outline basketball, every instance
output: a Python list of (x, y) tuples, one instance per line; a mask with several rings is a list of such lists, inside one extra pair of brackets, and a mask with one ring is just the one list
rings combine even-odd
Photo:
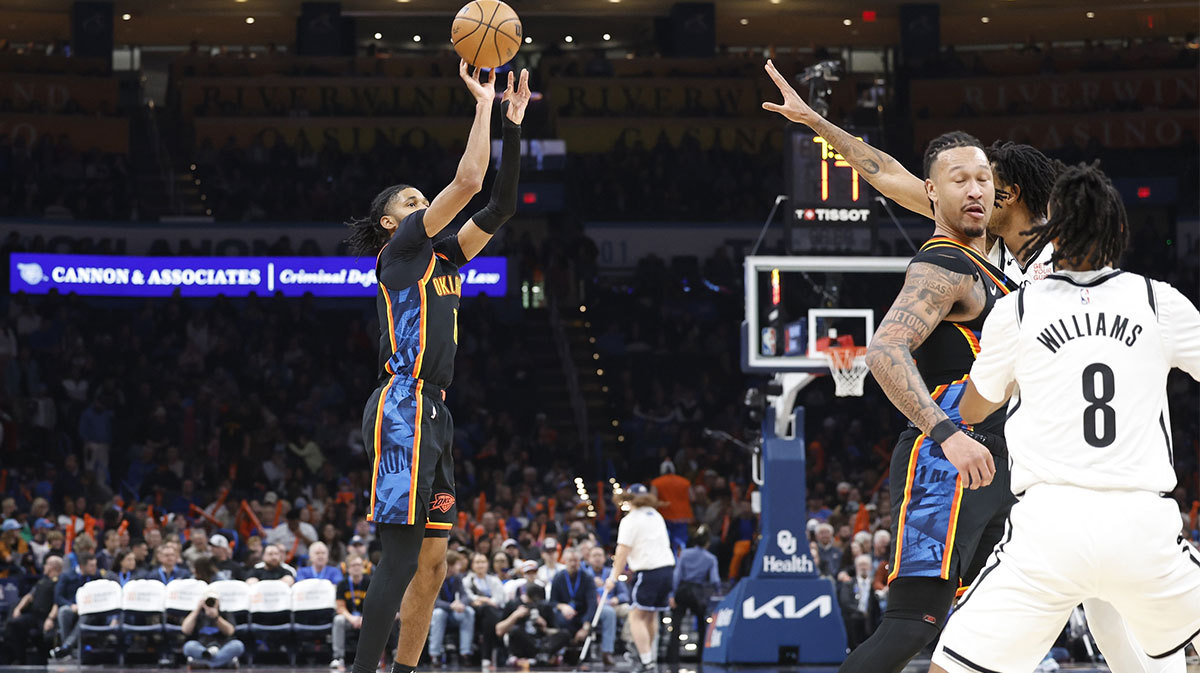
[(456, 52), (466, 61), (473, 66), (490, 69), (503, 65), (513, 58), (520, 46), (523, 35), (521, 22), (515, 11), (507, 4), (499, 0), (473, 0), (459, 10), (453, 22), (451, 38)]

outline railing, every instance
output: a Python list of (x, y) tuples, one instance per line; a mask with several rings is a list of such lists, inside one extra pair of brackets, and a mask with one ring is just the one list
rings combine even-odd
[(588, 430), (587, 407), (583, 398), (579, 382), (579, 371), (571, 353), (570, 346), (557, 304), (557, 297), (550, 295), (548, 303), (548, 315), (555, 346), (562, 364), (563, 371), (579, 437), (580, 445), (584, 451), (588, 450)]

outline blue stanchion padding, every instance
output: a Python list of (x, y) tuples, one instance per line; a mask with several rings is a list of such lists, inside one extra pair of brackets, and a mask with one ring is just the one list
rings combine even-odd
[(809, 551), (805, 528), (807, 520), (803, 408), (794, 411), (795, 438), (776, 437), (773, 409), (768, 408), (763, 424), (761, 508), (761, 536), (749, 576), (741, 580), (716, 608), (705, 635), (703, 662), (714, 664), (826, 664), (843, 662), (846, 655), (846, 636), (833, 579), (820, 577)]

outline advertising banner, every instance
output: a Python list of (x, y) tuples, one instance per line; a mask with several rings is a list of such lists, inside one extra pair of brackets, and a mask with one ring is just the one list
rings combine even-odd
[(370, 117), (408, 116), (421, 117), (469, 116), (475, 106), (471, 94), (458, 78), (416, 78), (398, 79), (371, 77), (314, 78), (310, 77), (272, 77), (268, 78), (197, 78), (184, 80), (179, 86), (181, 111), (186, 116), (289, 116), (304, 112), (314, 116), (335, 117), (355, 116)]
[[(144, 257), (13, 253), (10, 264), (10, 287), (12, 293), (47, 294), (52, 291), (89, 296), (134, 297), (168, 297), (178, 291), (182, 297), (232, 297), (281, 295), (295, 298), (308, 294), (317, 297), (374, 297), (376, 293), (375, 260), (370, 258), (336, 257)], [(506, 259), (502, 257), (477, 257), (460, 270), (462, 296), (504, 296), (507, 284)]]
[(1019, 113), (1052, 113), (1079, 112), (1102, 108), (1114, 109), (1121, 104), (1137, 103), (1145, 109), (1195, 109), (1197, 104), (1197, 78), (1194, 69), (1178, 70), (1058, 74), (1019, 77), (919, 80), (913, 82), (911, 97), (913, 114), (927, 110), (927, 117), (936, 118), (956, 117), (965, 112), (978, 116), (995, 116)]
[(222, 147), (230, 137), (238, 147), (249, 147), (256, 139), (269, 148), (279, 141), (291, 147), (305, 140), (312, 147), (319, 150), (329, 141), (334, 141), (344, 152), (360, 153), (372, 149), (377, 143), (384, 142), (391, 145), (422, 148), (431, 145), (449, 146), (456, 142), (465, 142), (471, 128), (471, 120), (465, 117), (450, 118), (356, 117), (322, 118), (287, 117), (241, 118), (200, 118), (194, 120), (195, 136), (197, 147), (207, 141), (215, 147)]
[(748, 153), (758, 153), (764, 145), (775, 151), (782, 151), (784, 144), (785, 126), (774, 119), (766, 118), (754, 120), (740, 119), (657, 119), (647, 118), (614, 118), (560, 118), (557, 123), (559, 138), (565, 140), (569, 151), (583, 153), (605, 153), (618, 146), (632, 147), (639, 143), (649, 150), (663, 141), (673, 147), (680, 147), (686, 141), (696, 141), (703, 150), (715, 148)]
[(0, 76), (0, 99), (11, 101), (13, 110), (46, 113), (79, 112), (93, 114), (115, 114), (118, 100), (116, 77), (88, 77), (64, 75), (8, 73)]
[(561, 117), (607, 117), (615, 115), (646, 117), (752, 117), (761, 112), (761, 102), (773, 95), (759, 87), (767, 80), (696, 78), (619, 79), (615, 78), (554, 78), (549, 85), (548, 97), (552, 109)]
[(0, 135), (7, 136), (12, 143), (23, 142), (26, 147), (32, 146), (42, 136), (58, 137), (65, 136), (75, 150), (86, 151), (94, 148), (104, 152), (127, 154), (129, 147), (129, 120), (125, 118), (78, 115), (40, 115), (0, 114)]
[(1082, 115), (1015, 116), (945, 120), (919, 120), (914, 125), (914, 149), (920, 154), (930, 139), (950, 129), (960, 129), (974, 135), (986, 144), (998, 139), (1027, 143), (1044, 151), (1058, 150), (1070, 142), (1083, 149), (1093, 138), (1108, 149), (1137, 149), (1151, 147), (1173, 147), (1183, 142), (1190, 133), (1191, 143), (1200, 132), (1200, 118), (1194, 108), (1190, 110), (1113, 113)]

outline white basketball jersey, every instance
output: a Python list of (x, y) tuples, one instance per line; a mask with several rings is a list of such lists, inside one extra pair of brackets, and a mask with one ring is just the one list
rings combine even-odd
[(1053, 270), (1051, 259), (1053, 252), (1053, 244), (1047, 244), (1031, 258), (1027, 264), (1021, 265), (1002, 239), (997, 238), (988, 252), (989, 261), (1017, 284), (1023, 286), (1033, 281), (1041, 280), (1048, 276)]
[(1170, 368), (1179, 367), (1200, 381), (1200, 312), (1172, 286), (1137, 275), (1109, 268), (1087, 272), (1058, 271), (999, 300), (984, 323), (979, 356), (970, 375), (981, 396), (993, 401), (1002, 399), (1009, 383), (1015, 379), (1020, 389), (1011, 405), (1005, 432), (1012, 461), (1012, 491), (1019, 494), (1036, 483), (1067, 484), (1096, 489), (1171, 491), (1177, 482), (1172, 464), (1171, 434), (1165, 382)]

